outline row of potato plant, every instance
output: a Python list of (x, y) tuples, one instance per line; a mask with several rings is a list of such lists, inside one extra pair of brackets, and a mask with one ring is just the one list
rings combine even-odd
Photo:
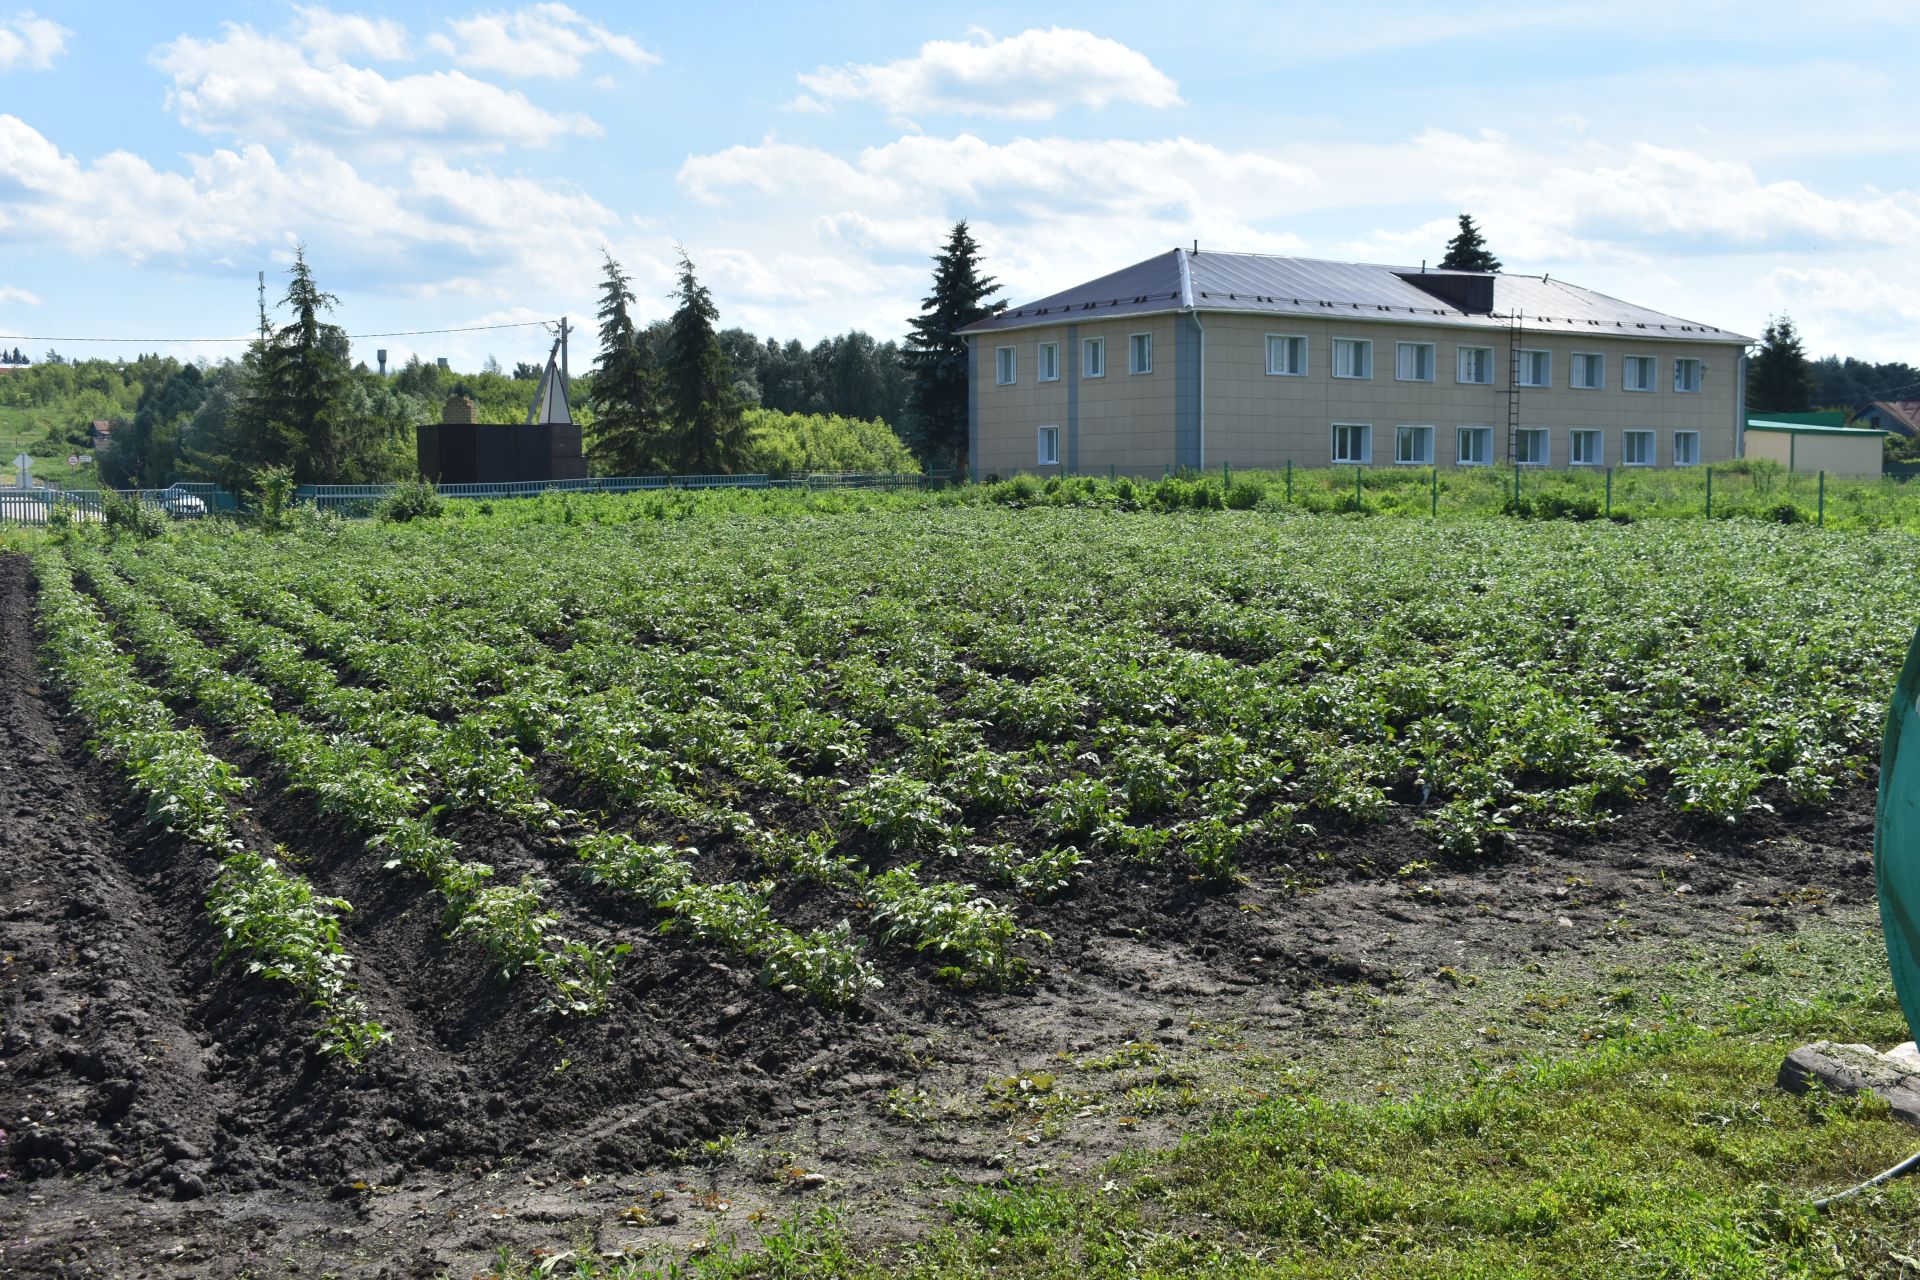
[(363, 630), (399, 679), (425, 632), (441, 629), (496, 653), (480, 684), (445, 697), (505, 701), (536, 739), (581, 739), (574, 755), (661, 818), (738, 828), (737, 811), (771, 835), (823, 839), (834, 855), (940, 867), (956, 859), (1038, 898), (1103, 859), (1147, 859), (1225, 882), (1250, 863), (1310, 863), (1329, 834), (1408, 820), (1451, 856), (1484, 856), (1525, 835), (1578, 837), (1604, 828), (1623, 804), (1650, 797), (1711, 824), (1740, 824), (1778, 805), (1817, 809), (1862, 776), (1916, 599), (1913, 548), (1904, 541), (1746, 524), (1522, 527), (1293, 519), (1259, 512), (1202, 518), (1097, 511), (917, 510), (568, 527), (467, 520), (440, 527), (346, 529), (323, 539), (228, 539), (209, 549), (220, 570), (275, 585), (342, 630)]
[(137, 653), (163, 672), (167, 688), (270, 758), (291, 789), (310, 795), (317, 809), (344, 822), (386, 855), (388, 867), (403, 867), (423, 876), (443, 898), (450, 934), (478, 941), (506, 979), (532, 968), (548, 983), (547, 1007), (561, 1013), (597, 1013), (604, 1007), (610, 983), (612, 954), (557, 933), (558, 918), (542, 909), (543, 883), (528, 876), (515, 885), (491, 884), (492, 868), (484, 862), (462, 858), (457, 842), (435, 830), (428, 781), (393, 765), (387, 753), (353, 732), (323, 733), (295, 715), (275, 708), (272, 691), (249, 677), (226, 671), (221, 656), (122, 577), (93, 549), (73, 543), (69, 555), (92, 591), (110, 610)]
[[(444, 723), (392, 706), (406, 695), (386, 686), (340, 687), (331, 668), (297, 655), (298, 646), (286, 633), (230, 609), (204, 585), (167, 574), (154, 559), (139, 560), (122, 555), (118, 567), (180, 617), (224, 641), (254, 664), (267, 686), (306, 709), (360, 730), (374, 745), (412, 752), (416, 775), (441, 790), (448, 806), (486, 809), (543, 834), (554, 835), (564, 826), (590, 880), (637, 892), (631, 880), (605, 875), (601, 855), (608, 837), (534, 792), (525, 753), (492, 737), (492, 727), (471, 715)], [(845, 928), (802, 935), (775, 922), (765, 908), (766, 886), (692, 884), (689, 869), (669, 893), (644, 893), (651, 906), (668, 916), (668, 925), (725, 944), (761, 962), (769, 984), (786, 992), (816, 995), (830, 1005), (847, 1005), (877, 983)], [(552, 919), (512, 907), (527, 896), (524, 887), (475, 904), (474, 912), (531, 923), (509, 928), (510, 937), (526, 939), (526, 953), (536, 955), (539, 935)], [(715, 904), (757, 897), (766, 918), (753, 930), (715, 928)], [(609, 958), (630, 949), (623, 943), (605, 952)]]
[[(687, 709), (658, 706), (659, 696), (682, 686), (670, 669), (671, 655), (646, 673), (644, 696), (627, 686), (605, 689), (605, 644), (595, 663), (574, 668), (582, 673), (570, 683), (563, 672), (532, 666), (502, 672), (515, 692), (497, 700), (526, 746), (550, 752), (574, 774), (611, 795), (657, 814), (724, 831), (738, 829), (739, 818), (676, 785), (696, 781), (701, 770), (716, 766), (794, 799), (819, 799), (824, 779), (805, 777), (744, 731), (741, 722), (716, 718), (711, 699), (696, 693)], [(917, 867), (902, 866), (878, 877), (851, 873), (835, 881), (874, 914), (883, 938), (939, 958), (941, 974), (963, 981), (1005, 983), (1024, 971), (1011, 944), (1046, 935), (1019, 928), (1008, 910), (964, 884), (920, 881)], [(307, 638), (337, 645), (344, 661), (362, 656), (361, 673), (382, 682), (390, 645), (381, 625), (383, 614), (362, 610), (351, 628), (303, 617)], [(246, 599), (283, 618), (304, 615), (277, 586), (243, 575), (225, 580), (232, 599)], [(1037, 875), (1030, 860), (1015, 860), (1004, 869), (1008, 881), (1036, 891), (1056, 890), (1075, 860), (1057, 855), (1041, 862), (1051, 878)], [(503, 648), (528, 649), (526, 633), (510, 634), (496, 625), (492, 638)], [(628, 645), (618, 678), (634, 679), (634, 663), (650, 656)], [(680, 747), (677, 757), (652, 744), (670, 742)], [(400, 607), (383, 616), (413, 617), (415, 610)], [(462, 622), (450, 618), (447, 630), (459, 634)]]
[(354, 962), (340, 940), (340, 917), (352, 909), (344, 899), (319, 896), (308, 881), (274, 858), (247, 848), (235, 831), (232, 809), (248, 782), (209, 750), (203, 734), (178, 722), (157, 692), (139, 678), (133, 660), (116, 644), (104, 618), (74, 586), (69, 567), (56, 551), (44, 551), (34, 558), (44, 656), (52, 677), (90, 728), (89, 745), (96, 754), (123, 767), (133, 788), (146, 798), (148, 819), (214, 856), (220, 863), (206, 905), (221, 940), (219, 962), (238, 959), (250, 974), (290, 984), (320, 1013), (320, 1050), (357, 1065), (391, 1036), (369, 1013), (353, 979)]

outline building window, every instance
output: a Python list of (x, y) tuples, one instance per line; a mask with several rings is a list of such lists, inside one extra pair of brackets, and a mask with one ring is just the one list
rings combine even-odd
[(1431, 465), (1433, 461), (1433, 426), (1403, 425), (1397, 428), (1396, 439), (1396, 463), (1407, 465)]
[(1104, 376), (1104, 338), (1089, 338), (1083, 342), (1083, 365), (1081, 374), (1082, 378), (1098, 378)]
[(1277, 376), (1304, 376), (1307, 372), (1307, 340), (1304, 336), (1284, 335), (1267, 335), (1267, 374)]
[(1332, 430), (1332, 459), (1333, 463), (1366, 464), (1370, 462), (1371, 426), (1366, 424), (1334, 424)]
[(1622, 445), (1622, 464), (1626, 466), (1654, 466), (1655, 434), (1652, 430), (1628, 430), (1623, 432)]
[(1458, 361), (1457, 382), (1464, 384), (1490, 385), (1494, 380), (1494, 349), (1490, 347), (1469, 347), (1463, 346), (1458, 348)]
[(1603, 389), (1605, 385), (1605, 358), (1604, 354), (1576, 353), (1572, 355), (1570, 386), (1580, 389)]
[(1037, 460), (1039, 465), (1057, 465), (1059, 461), (1058, 441), (1059, 433), (1058, 426), (1050, 425), (1038, 427), (1038, 456)]
[(1015, 348), (1011, 347), (996, 348), (996, 381), (998, 385), (1012, 385), (1015, 381), (1016, 365)]
[(1372, 378), (1371, 340), (1335, 339), (1333, 343), (1333, 363), (1332, 376), (1337, 378), (1368, 379)]
[(1152, 370), (1152, 335), (1147, 333), (1129, 335), (1129, 374), (1149, 374)]
[(1675, 431), (1674, 436), (1673, 462), (1675, 466), (1689, 466), (1698, 465), (1700, 461), (1699, 442), (1699, 431)]
[(1702, 361), (1696, 358), (1679, 358), (1674, 361), (1674, 391), (1678, 393), (1696, 393), (1701, 390), (1703, 369)]
[(1515, 441), (1515, 460), (1518, 465), (1547, 466), (1550, 458), (1549, 431), (1543, 428), (1522, 428), (1517, 430)]
[(1569, 464), (1579, 466), (1597, 466), (1603, 464), (1603, 433), (1596, 429), (1576, 429), (1569, 432)]
[(1519, 386), (1544, 388), (1551, 386), (1552, 359), (1550, 350), (1541, 349), (1523, 349), (1520, 354), (1519, 371)]
[(1623, 389), (1627, 391), (1640, 392), (1650, 392), (1654, 390), (1657, 373), (1657, 361), (1655, 357), (1647, 356), (1630, 356), (1623, 359)]
[(1456, 462), (1462, 466), (1488, 466), (1491, 462), (1492, 427), (1462, 427), (1458, 429)]
[(1402, 342), (1397, 344), (1396, 380), (1434, 381), (1435, 348), (1433, 344)]
[(1038, 380), (1043, 382), (1058, 380), (1060, 375), (1059, 364), (1059, 347), (1057, 343), (1041, 343), (1038, 348)]

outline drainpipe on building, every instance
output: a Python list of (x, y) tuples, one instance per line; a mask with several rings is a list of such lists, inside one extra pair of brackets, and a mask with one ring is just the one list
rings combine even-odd
[(1204, 472), (1206, 468), (1205, 450), (1205, 332), (1197, 307), (1189, 311), (1194, 324), (1200, 335), (1199, 352), (1199, 403), (1198, 436), (1199, 453), (1197, 470)]

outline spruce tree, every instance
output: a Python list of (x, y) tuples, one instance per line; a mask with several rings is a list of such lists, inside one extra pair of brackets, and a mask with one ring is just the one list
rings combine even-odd
[(912, 377), (908, 442), (928, 470), (964, 470), (968, 464), (968, 345), (958, 330), (1005, 308), (1005, 300), (990, 300), (1002, 287), (980, 271), (981, 253), (965, 219), (955, 224), (944, 248), (934, 258), (933, 292), (923, 300), (923, 313), (909, 321), (910, 331), (904, 353)]
[(1446, 254), (1438, 265), (1440, 269), (1485, 273), (1500, 272), (1503, 263), (1487, 249), (1483, 236), (1470, 215), (1463, 212), (1459, 217), (1457, 234), (1448, 244)]
[(665, 334), (662, 386), (676, 465), (683, 472), (697, 474), (731, 474), (745, 457), (748, 431), (732, 370), (720, 343), (715, 325), (719, 314), (708, 290), (696, 278), (694, 265), (683, 248), (680, 252), (678, 288), (670, 295), (678, 304)]
[(349, 387), (348, 342), (341, 327), (323, 322), (321, 315), (337, 306), (337, 298), (320, 290), (304, 257), (304, 246), (298, 246), (282, 305), (293, 313), (291, 322), (252, 345), (247, 391), (237, 411), (236, 462), (249, 472), (271, 464), (291, 467), (299, 483), (334, 483), (346, 475), (359, 443), (339, 404)]
[(587, 451), (601, 475), (638, 475), (660, 470), (665, 466), (656, 377), (634, 327), (629, 309), (634, 300), (621, 265), (606, 251), (602, 295), (598, 313), (600, 348), (587, 401), (595, 416)]
[(1810, 408), (1814, 385), (1813, 372), (1791, 318), (1782, 316), (1770, 320), (1764, 332), (1760, 350), (1751, 360), (1748, 371), (1747, 390), (1748, 410), (1754, 413), (1786, 413), (1805, 412)]

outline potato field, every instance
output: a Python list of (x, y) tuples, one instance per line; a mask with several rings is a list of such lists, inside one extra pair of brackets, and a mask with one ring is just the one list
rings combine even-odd
[(716, 1223), (771, 1222), (814, 1200), (889, 1206), (909, 1233), (946, 1193), (1041, 1163), (1062, 1171), (1200, 1126), (1238, 1085), (1175, 1060), (1252, 1043), (1278, 1056), (1357, 1017), (1316, 992), (1456, 988), (1460, 974), (1597, 946), (1628, 918), (1642, 939), (1712, 937), (1871, 895), (1871, 785), (1885, 703), (1920, 605), (1920, 545), (1906, 538), (1737, 521), (1597, 525), (954, 506), (903, 498), (844, 509), (549, 504), (400, 525), (311, 522), (278, 534), (209, 526), (142, 541), (79, 529), (6, 558), (7, 896), (10, 1230), (83, 1274), (262, 1274), (480, 1269), (496, 1248), (592, 1232), (603, 1249), (696, 1241)]

